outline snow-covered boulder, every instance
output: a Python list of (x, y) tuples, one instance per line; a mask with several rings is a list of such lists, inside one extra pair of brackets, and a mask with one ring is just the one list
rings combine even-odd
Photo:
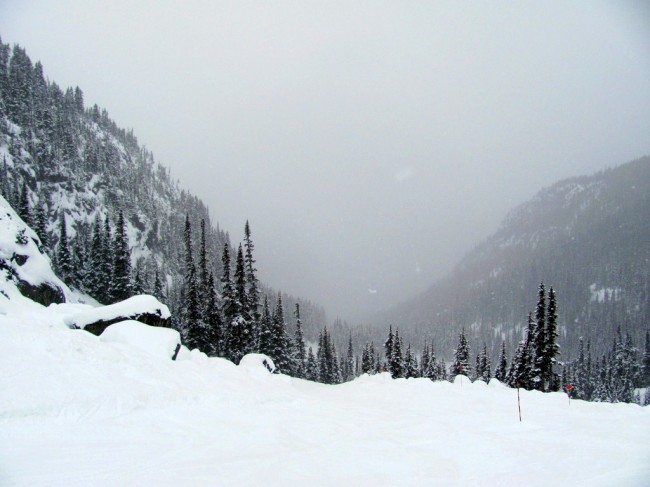
[(99, 336), (108, 326), (118, 322), (132, 320), (156, 327), (168, 327), (171, 315), (168, 307), (151, 295), (138, 295), (117, 303), (88, 310), (69, 317), (65, 321), (70, 328), (83, 329)]
[(181, 346), (180, 334), (175, 329), (167, 328), (153, 327), (137, 321), (130, 320), (128, 321), (121, 321), (108, 326), (99, 337), (100, 341), (108, 343), (119, 343), (135, 347), (151, 355), (164, 359), (170, 359), (175, 360)]
[(50, 264), (50, 260), (42, 250), (40, 240), (35, 232), (21, 219), (4, 198), (0, 195), (0, 292), (5, 298), (12, 299), (17, 293), (45, 306), (54, 303), (62, 303), (66, 301), (66, 295), (70, 296), (70, 291), (67, 287), (54, 273)]
[(257, 353), (253, 353), (245, 355), (240, 361), (239, 367), (245, 369), (253, 371), (263, 371), (271, 373), (275, 372), (276, 368), (271, 358), (266, 355)]

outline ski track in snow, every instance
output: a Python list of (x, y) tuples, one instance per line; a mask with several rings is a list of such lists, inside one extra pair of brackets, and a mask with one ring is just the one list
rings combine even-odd
[(209, 359), (195, 352), (184, 354), (176, 363), (121, 343), (105, 343), (83, 330), (69, 330), (62, 322), (81, 305), (17, 306), (0, 318), (0, 339), (4, 346), (0, 361), (0, 485), (4, 486), (308, 486), (613, 486), (646, 486), (650, 484), (650, 408), (627, 404), (599, 404), (568, 400), (565, 395), (521, 391), (523, 423), (517, 417), (516, 391), (498, 383), (432, 382), (426, 379), (393, 380), (386, 375), (364, 376), (352, 382), (332, 387), (268, 373), (263, 368), (237, 367), (223, 359)]

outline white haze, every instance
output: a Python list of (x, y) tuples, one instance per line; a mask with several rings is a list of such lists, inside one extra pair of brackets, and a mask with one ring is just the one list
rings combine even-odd
[(214, 218), (239, 241), (246, 218), (251, 221), (261, 279), (326, 305), (329, 315), (356, 318), (425, 289), (478, 241), (494, 231), (506, 211), (558, 179), (595, 171), (650, 153), (650, 9), (645, 2), (313, 2), (115, 1), (110, 2), (5, 0), (0, 3), (0, 34), (4, 42), (19, 43), (35, 61), (40, 59), (49, 78), (62, 86), (80, 85), (88, 104), (104, 106), (120, 126), (133, 128), (138, 137), (184, 186), (207, 202)]

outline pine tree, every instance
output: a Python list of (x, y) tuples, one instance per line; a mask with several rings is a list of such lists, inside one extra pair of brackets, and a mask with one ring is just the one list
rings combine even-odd
[(384, 344), (384, 347), (386, 360), (389, 364), (391, 362), (393, 354), (394, 336), (392, 330), (392, 324), (389, 328), (389, 334), (387, 339)]
[(540, 368), (542, 383), (542, 390), (546, 392), (558, 390), (559, 387), (557, 375), (553, 370), (553, 366), (557, 361), (556, 356), (559, 355), (559, 346), (557, 343), (558, 334), (557, 327), (557, 306), (555, 292), (551, 286), (548, 295), (548, 304), (546, 316), (546, 323), (544, 329), (544, 339), (541, 360), (537, 360), (537, 364), (541, 364)]
[(207, 321), (209, 311), (208, 306), (208, 302), (210, 298), (209, 287), (209, 278), (210, 276), (206, 240), (206, 233), (205, 220), (201, 218), (200, 227), (199, 262), (198, 263), (198, 295), (200, 314), (203, 320)]
[(531, 355), (532, 345), (531, 332), (534, 328), (534, 323), (530, 314), (528, 315), (528, 326), (525, 331), (523, 340), (519, 344), (511, 361), (511, 365), (506, 378), (506, 383), (511, 387), (521, 387), (527, 389), (532, 388), (531, 374), (532, 364), (532, 359)]
[(100, 302), (108, 304), (112, 302), (111, 295), (111, 284), (113, 272), (114, 258), (113, 260), (114, 250), (112, 244), (113, 239), (109, 215), (107, 214), (104, 222), (103, 249), (101, 252), (101, 276), (105, 276), (105, 280), (101, 284), (101, 292), (99, 293), (100, 297), (97, 298)]
[(495, 371), (495, 377), (499, 382), (505, 383), (506, 379), (507, 369), (507, 362), (505, 342), (503, 340), (497, 368)]
[(427, 343), (425, 343), (421, 356), (420, 361), (420, 366), (419, 375), (422, 377), (426, 377), (426, 369), (428, 368), (429, 360), (429, 347)]
[(465, 331), (463, 328), (459, 336), (459, 341), (457, 349), (454, 352), (454, 361), (450, 369), (450, 374), (452, 377), (461, 374), (471, 378), (470, 349), (465, 335)]
[(165, 302), (166, 300), (165, 290), (163, 286), (159, 270), (157, 264), (154, 271), (153, 295), (161, 302)]
[(56, 267), (59, 277), (65, 282), (69, 282), (73, 275), (73, 267), (72, 256), (68, 240), (65, 213), (61, 210), (60, 217), (60, 233), (56, 256)]
[(271, 357), (276, 365), (276, 369), (281, 373), (288, 374), (291, 372), (292, 368), (288, 336), (286, 332), (286, 328), (281, 293), (278, 293), (275, 310), (273, 314), (272, 321), (273, 325), (272, 330), (272, 345), (273, 351)]
[(272, 319), (268, 299), (265, 295), (264, 297), (263, 306), (260, 324), (260, 328), (258, 348), (259, 352), (272, 358), (274, 350), (273, 349), (273, 332)]
[(18, 213), (21, 218), (28, 226), (32, 227), (34, 223), (32, 218), (32, 214), (30, 202), (29, 197), (29, 189), (26, 182), (24, 180), (23, 182), (20, 195)]
[[(253, 351), (255, 346), (251, 324), (251, 317), (249, 311), (248, 297), (246, 287), (246, 277), (243, 251), (241, 243), (238, 248), (234, 278), (235, 284), (235, 294), (237, 302), (237, 306), (238, 314), (237, 318), (238, 326), (238, 332), (240, 336), (241, 356)], [(287, 373), (287, 369), (283, 372)]]
[(408, 379), (409, 378), (415, 378), (419, 376), (418, 371), (418, 367), (417, 360), (415, 356), (412, 351), (410, 343), (409, 343), (406, 350), (404, 362), (404, 377)]
[(431, 347), (427, 347), (428, 357), (428, 362), (426, 367), (427, 368), (423, 367), (423, 372), (422, 376), (427, 378), (433, 381), (440, 380), (439, 367), (432, 342)]
[(641, 386), (650, 388), (650, 331), (646, 331), (645, 338), (645, 343), (644, 352), (642, 360), (642, 366), (641, 370), (642, 374)]
[(402, 350), (403, 346), (401, 338), (399, 335), (399, 330), (396, 330), (395, 334), (393, 338), (392, 348), (392, 352), (391, 356), (389, 360), (389, 370), (393, 378), (403, 378), (405, 373), (404, 366), (404, 359)]
[(484, 342), (483, 348), (481, 352), (481, 360), (480, 364), (481, 370), (481, 375), (476, 378), (483, 381), (489, 383), (492, 375), (491, 372), (491, 362), (487, 351), (487, 347)]
[(36, 212), (36, 226), (35, 230), (41, 242), (43, 248), (47, 251), (49, 250), (49, 238), (47, 232), (47, 225), (48, 221), (47, 210), (46, 205), (42, 203), (38, 205)]
[(113, 243), (113, 269), (111, 283), (111, 296), (112, 302), (116, 302), (124, 300), (132, 296), (131, 267), (130, 252), (126, 230), (126, 225), (124, 217), (124, 212), (120, 211), (118, 217), (114, 242)]
[(349, 338), (346, 359), (344, 363), (343, 374), (343, 381), (350, 381), (355, 378), (355, 374), (354, 353), (353, 349), (351, 332), (350, 331)]
[(295, 376), (299, 378), (305, 378), (306, 373), (307, 359), (305, 348), (304, 336), (302, 328), (302, 322), (300, 316), (300, 307), (297, 302), (295, 305), (294, 315), (296, 320), (296, 327), (294, 339), (295, 359), (296, 366), (295, 371)]
[(373, 374), (375, 371), (374, 355), (374, 351), (371, 351), (371, 343), (366, 343), (362, 353), (361, 366), (361, 372), (364, 374)]
[(206, 324), (206, 353), (211, 356), (223, 356), (224, 343), (223, 342), (223, 325), (219, 308), (215, 281), (211, 272), (208, 277), (208, 294)]
[(244, 258), (247, 287), (247, 297), (248, 309), (251, 321), (251, 328), (253, 335), (253, 341), (257, 342), (258, 338), (261, 316), (259, 308), (260, 302), (259, 282), (256, 276), (255, 260), (253, 256), (254, 246), (251, 236), (250, 226), (247, 219), (245, 226), (245, 237), (244, 241), (245, 253)]
[(544, 383), (545, 351), (547, 344), (547, 339), (546, 334), (547, 330), (546, 317), (546, 293), (544, 284), (540, 283), (534, 323), (529, 320), (529, 337), (530, 345), (528, 354), (531, 360), (530, 378), (526, 378), (530, 388), (538, 390), (544, 390)]
[(311, 345), (308, 350), (307, 357), (306, 375), (305, 379), (312, 381), (318, 381), (319, 379), (318, 368), (318, 364), (312, 348)]
[(104, 248), (104, 232), (99, 213), (97, 213), (94, 220), (92, 238), (89, 258), (91, 266), (93, 270), (90, 274), (90, 278), (88, 286), (88, 292), (97, 300), (102, 302), (104, 298), (103, 293), (106, 281), (111, 278), (103, 274), (104, 270), (103, 263), (104, 258), (103, 254)]

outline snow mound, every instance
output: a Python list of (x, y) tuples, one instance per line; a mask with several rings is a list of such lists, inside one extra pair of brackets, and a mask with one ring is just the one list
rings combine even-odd
[(153, 356), (163, 359), (175, 358), (181, 341), (178, 331), (168, 328), (154, 327), (132, 320), (115, 323), (107, 327), (99, 337), (100, 341), (107, 343), (118, 343), (123, 344), (137, 348)]
[(454, 377), (454, 379), (453, 383), (456, 385), (463, 385), (472, 384), (472, 381), (466, 376), (462, 374), (459, 374)]
[(88, 310), (66, 318), (64, 323), (72, 328), (77, 328), (86, 329), (96, 334), (101, 334), (108, 325), (121, 321), (134, 320), (142, 322), (149, 325), (160, 326), (172, 316), (167, 306), (163, 304), (154, 297), (149, 295), (138, 295), (117, 303)]
[(70, 295), (70, 291), (67, 287), (54, 273), (51, 267), (50, 260), (43, 252), (40, 240), (37, 235), (18, 215), (4, 198), (0, 195), (0, 294), (6, 299), (14, 299), (21, 295), (46, 306), (52, 303), (66, 302), (66, 297)]
[(261, 370), (271, 373), (275, 372), (276, 368), (271, 358), (266, 355), (262, 354), (254, 353), (243, 356), (239, 364), (240, 368), (246, 369), (254, 371)]

